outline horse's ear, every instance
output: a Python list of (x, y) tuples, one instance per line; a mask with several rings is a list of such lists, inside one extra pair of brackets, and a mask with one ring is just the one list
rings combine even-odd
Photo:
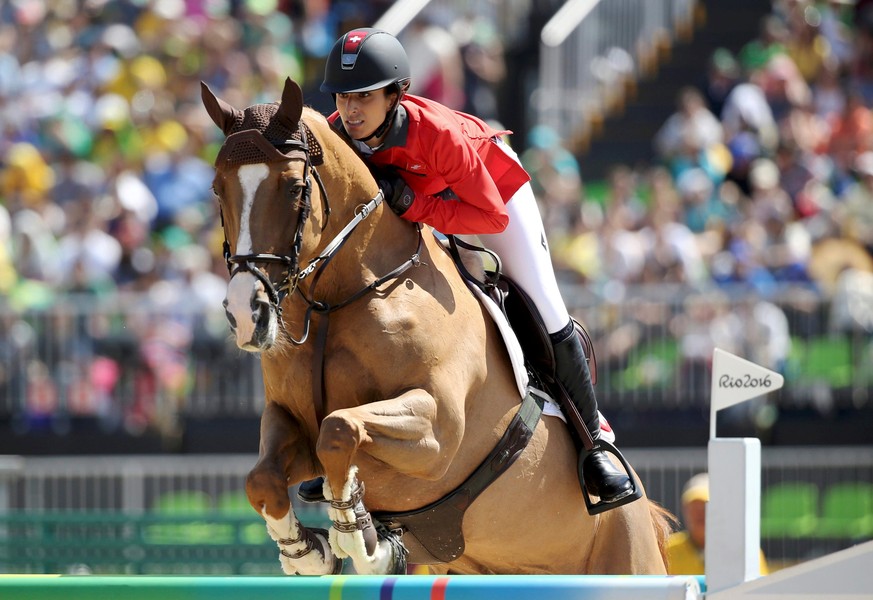
[(237, 110), (226, 102), (216, 97), (206, 84), (201, 81), (201, 94), (202, 100), (206, 109), (214, 123), (227, 135), (242, 115), (242, 111)]
[(298, 84), (289, 77), (286, 79), (280, 105), (277, 112), (277, 116), (283, 123), (287, 127), (292, 130), (296, 128), (302, 115), (303, 105), (303, 96), (302, 91)]

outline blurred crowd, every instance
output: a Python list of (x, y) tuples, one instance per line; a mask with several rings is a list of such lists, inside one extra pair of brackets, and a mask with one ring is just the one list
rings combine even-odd
[[(561, 147), (557, 134), (539, 127), (531, 131), (525, 158), (540, 193), (557, 256), (569, 273), (592, 285), (674, 283), (697, 287), (741, 283), (763, 295), (786, 283), (801, 284), (832, 292), (841, 269), (852, 267), (870, 271), (873, 260), (873, 3), (863, 0), (776, 0), (758, 35), (735, 54), (722, 47), (713, 53), (705, 79), (678, 90), (676, 109), (659, 130), (653, 142), (654, 165), (641, 168), (618, 164), (610, 174), (606, 191), (598, 197), (587, 192), (575, 158)], [(836, 246), (822, 242), (840, 240)]]
[[(219, 224), (211, 188), (212, 161), (222, 140), (199, 101), (201, 80), (236, 107), (277, 99), (286, 76), (301, 83), (307, 103), (328, 114), (332, 99), (318, 92), (323, 62), (335, 39), (351, 27), (372, 25), (392, 3), (381, 0), (0, 0), (0, 299), (18, 311), (49, 307), (69, 293), (100, 299), (131, 291), (155, 306), (185, 306), (171, 326), (162, 321), (131, 326), (144, 342), (137, 351), (144, 376), (129, 385), (143, 398), (153, 397), (157, 388), (180, 400), (191, 386), (185, 361), (198, 330), (220, 336), (221, 326), (197, 325), (187, 314), (220, 306), (226, 279)], [(599, 197), (581, 179), (578, 158), (566, 149), (559, 134), (539, 126), (513, 140), (533, 178), (557, 262), (568, 281), (584, 283), (606, 300), (620, 302), (633, 284), (674, 283), (691, 291), (683, 317), (663, 322), (703, 362), (720, 315), (724, 332), (742, 325), (743, 315), (722, 315), (719, 303), (694, 293), (741, 283), (765, 297), (784, 282), (833, 296), (853, 293), (858, 285), (845, 285), (844, 273), (863, 278), (873, 264), (873, 0), (776, 0), (757, 37), (735, 54), (723, 48), (714, 53), (704, 80), (679, 91), (676, 110), (654, 139), (652, 167), (616, 165)], [(401, 36), (413, 64), (413, 91), (491, 120), (498, 117), (498, 88), (507, 75), (502, 38), (489, 20), (438, 10), (410, 24)], [(81, 378), (93, 388), (111, 390), (118, 382), (117, 363), (94, 359), (94, 348), (84, 348), (87, 364), (66, 366), (70, 382), (57, 384), (57, 369), (43, 361), (0, 367), (0, 385), (9, 395), (13, 380), (48, 383), (29, 386), (36, 412), (51, 413)], [(776, 355), (761, 363), (778, 368), (787, 353), (781, 309), (763, 301), (747, 310), (774, 333), (753, 348), (773, 347)], [(12, 321), (0, 323), (0, 355), (35, 356), (34, 338)], [(635, 341), (616, 326), (604, 346), (627, 348)], [(81, 413), (102, 412), (91, 393)], [(148, 422), (151, 409), (139, 407), (136, 422)]]
[[(219, 312), (226, 284), (226, 270), (221, 251), (222, 234), (211, 187), (214, 159), (222, 138), (200, 103), (200, 81), (236, 107), (276, 100), (287, 76), (301, 84), (306, 102), (327, 115), (333, 110), (331, 97), (319, 92), (325, 58), (338, 36), (351, 28), (372, 25), (393, 2), (383, 0), (0, 0), (0, 357), (0, 412), (6, 414), (25, 404), (29, 426), (64, 409), (73, 414), (100, 414), (137, 431), (156, 420), (170, 421), (195, 384), (197, 351), (213, 361), (226, 341), (226, 325), (203, 318), (203, 311)], [(416, 91), (491, 119), (497, 115), (495, 87), (504, 75), (502, 46), (491, 20), (437, 9), (412, 22), (403, 37), (415, 62)]]
[[(303, 85), (306, 102), (325, 113), (332, 112), (331, 99), (318, 91), (325, 58), (337, 36), (351, 27), (371, 25), (391, 2), (303, 0), (1, 0), (0, 5), (0, 213), (0, 291), (22, 307), (38, 304), (58, 292), (147, 291), (162, 282), (191, 283), (191, 279), (223, 275), (214, 203), (211, 191), (212, 163), (221, 135), (206, 115), (200, 100), (200, 81), (237, 107), (277, 99), (288, 75)], [(494, 87), (504, 74), (499, 36), (485, 20), (431, 12), (410, 25), (403, 37), (415, 65), (415, 91), (492, 119), (497, 114)]]
[[(677, 91), (675, 112), (663, 123), (653, 140), (651, 165), (615, 165), (601, 191), (581, 179), (578, 160), (564, 148), (557, 133), (541, 126), (531, 130), (523, 157), (540, 196), (554, 255), (566, 279), (596, 290), (603, 302), (640, 302), (635, 291), (648, 284), (669, 285), (683, 302), (673, 311), (646, 318), (647, 310), (626, 320), (593, 325), (602, 331), (601, 349), (607, 357), (624, 357), (655, 328), (658, 337), (677, 338), (689, 380), (698, 382), (702, 394), (713, 347), (720, 347), (782, 372), (791, 350), (790, 318), (822, 301), (832, 308), (813, 332), (848, 331), (868, 336), (873, 329), (873, 104), (873, 3), (866, 0), (774, 0), (771, 11), (761, 22), (758, 36), (734, 52), (719, 47), (712, 53), (706, 74)], [(751, 298), (737, 303), (740, 294)]]

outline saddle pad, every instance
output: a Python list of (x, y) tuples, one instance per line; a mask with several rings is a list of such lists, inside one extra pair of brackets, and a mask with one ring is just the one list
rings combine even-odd
[[(524, 357), (520, 343), (517, 338), (504, 313), (491, 297), (485, 294), (481, 289), (464, 278), (465, 283), (484, 306), (497, 326), (509, 354), (519, 394), (520, 399), (525, 397), (529, 382), (528, 374), (524, 362)], [(556, 401), (547, 394), (543, 410), (543, 415), (557, 417), (566, 423), (566, 419)], [(601, 434), (604, 440), (610, 443), (615, 443), (615, 435), (608, 422), (600, 411), (598, 411), (601, 427)]]

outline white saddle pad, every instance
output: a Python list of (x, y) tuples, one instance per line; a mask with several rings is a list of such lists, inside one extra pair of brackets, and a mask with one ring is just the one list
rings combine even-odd
[[(469, 288), (485, 307), (498, 327), (510, 357), (520, 398), (526, 395), (529, 382), (527, 371), (524, 365), (524, 359), (521, 346), (505, 315), (493, 299), (476, 286), (465, 280)], [(544, 406), (543, 415), (556, 417), (567, 423), (566, 419), (556, 401), (548, 396)], [(615, 435), (610, 425), (601, 412), (598, 411), (601, 427), (602, 438), (609, 443), (615, 443)]]

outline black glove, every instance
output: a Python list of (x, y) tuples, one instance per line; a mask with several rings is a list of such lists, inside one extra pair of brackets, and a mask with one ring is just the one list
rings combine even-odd
[(415, 196), (414, 192), (406, 183), (402, 178), (396, 177), (397, 178), (379, 179), (378, 184), (383, 193), (384, 199), (391, 209), (398, 215), (403, 215), (411, 205)]

